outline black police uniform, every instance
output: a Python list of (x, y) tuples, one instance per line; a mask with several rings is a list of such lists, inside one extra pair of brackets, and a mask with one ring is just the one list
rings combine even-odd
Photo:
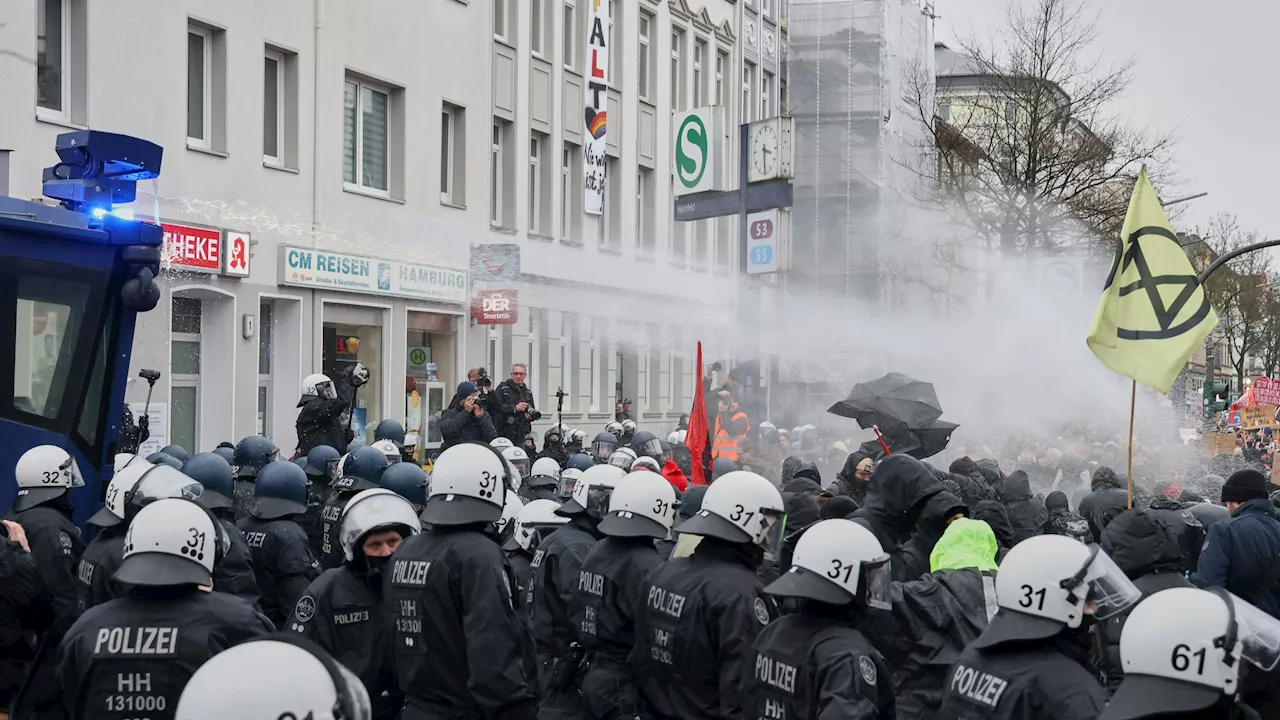
[(693, 556), (669, 560), (651, 573), (646, 584), (645, 603), (636, 619), (636, 646), (632, 658), (642, 716), (656, 720), (741, 719), (745, 712), (742, 683), (751, 661), (751, 648), (762, 628), (778, 615), (773, 600), (765, 595), (756, 571), (760, 551), (754, 546), (735, 544), (704, 536)]
[(533, 556), (530, 552), (520, 549), (508, 554), (507, 558), (514, 575), (516, 586), (516, 596), (522, 599), (526, 599), (532, 572), (531, 564)]
[(278, 627), (285, 627), (285, 620), (304, 593), (307, 586), (318, 577), (321, 571), (320, 564), (312, 552), (304, 532), (293, 519), (285, 518), (271, 520), (248, 517), (238, 522), (237, 526), (244, 534), (244, 539), (250, 550), (257, 587), (261, 593), (260, 604), (263, 613)]
[(77, 566), (76, 581), (80, 599), (80, 613), (93, 607), (126, 594), (128, 588), (113, 578), (123, 559), (124, 541), (128, 526), (123, 522), (115, 526), (101, 528), (82, 554)]
[(499, 545), (475, 526), (434, 526), (430, 532), (407, 538), (396, 551), (384, 579), (384, 597), (392, 613), (392, 641), (397, 678), (407, 697), (402, 720), (436, 718), (452, 720), (533, 720), (537, 715), (537, 672), (534, 646), (519, 598), (515, 594), (511, 568), (505, 562)]
[(300, 408), (296, 422), (299, 454), (308, 454), (315, 446), (328, 445), (342, 453), (346, 452), (348, 444), (348, 430), (341, 421), (341, 415), (349, 406), (354, 396), (355, 388), (350, 381), (350, 375), (348, 370), (334, 380), (336, 398), (331, 400), (315, 396), (305, 396), (300, 399), (298, 406)]
[(274, 632), (266, 618), (236, 596), (184, 587), (137, 588), (128, 595), (92, 608), (81, 617), (66, 635), (59, 649), (57, 677), (70, 720), (125, 720), (131, 718), (166, 720), (174, 717), (181, 692), (192, 675), (206, 661), (224, 649)]
[(341, 567), (345, 558), (339, 539), (342, 512), (355, 495), (364, 490), (378, 488), (377, 484), (364, 479), (348, 476), (334, 481), (331, 485), (331, 491), (320, 512), (319, 546), (314, 548), (316, 555), (325, 569), (329, 569)]
[(592, 520), (580, 513), (547, 536), (539, 545), (531, 562), (531, 574), (526, 593), (529, 617), (536, 646), (542, 682), (539, 716), (543, 720), (554, 718), (579, 718), (583, 716), (581, 697), (578, 691), (579, 668), (584, 652), (570, 648), (577, 640), (577, 628), (570, 612), (570, 605), (576, 595), (583, 561), (601, 536)]
[(583, 561), (575, 595), (570, 604), (571, 617), (576, 628), (579, 642), (589, 654), (590, 664), (581, 684), (583, 704), (588, 716), (600, 720), (615, 720), (635, 717), (635, 693), (629, 661), (635, 642), (635, 616), (644, 603), (645, 578), (650, 571), (663, 563), (650, 537), (605, 537), (594, 546)]
[(1010, 642), (980, 649), (981, 637), (965, 648), (947, 675), (944, 698), (937, 717), (959, 720), (1093, 720), (1101, 714), (1109, 697), (1098, 682), (1081, 664), (1058, 649), (1055, 639), (1023, 642)]
[(27, 669), (34, 657), (34, 649), (28, 638), (44, 632), (54, 620), (48, 590), (32, 555), (15, 542), (7, 539), (7, 531), (0, 525), (0, 708), (9, 708), (26, 675)]
[(374, 718), (397, 718), (403, 703), (403, 694), (399, 691), (395, 677), (395, 669), (388, 652), (390, 640), (390, 616), (382, 602), (382, 574), (359, 573), (350, 563), (343, 567), (327, 570), (307, 587), (305, 593), (296, 604), (284, 629), (300, 633), (326, 650), (341, 664), (360, 678), (371, 698)]
[(744, 691), (746, 702), (744, 718), (785, 718), (789, 720), (882, 720), (896, 718), (893, 682), (890, 669), (868, 640), (845, 619), (815, 615), (808, 611), (782, 617), (765, 628), (756, 640), (749, 663), (745, 666)]
[(213, 574), (214, 588), (218, 591), (238, 596), (257, 609), (260, 609), (260, 592), (255, 574), (251, 551), (240, 530), (233, 522), (219, 516), (218, 520), (227, 534), (230, 542), (227, 552), (215, 569)]
[(322, 555), (323, 539), (322, 535), (323, 525), (323, 511), (328, 500), (333, 491), (327, 476), (322, 480), (312, 475), (307, 489), (306, 512), (303, 518), (300, 522), (307, 534), (310, 544), (317, 555), (324, 562)]

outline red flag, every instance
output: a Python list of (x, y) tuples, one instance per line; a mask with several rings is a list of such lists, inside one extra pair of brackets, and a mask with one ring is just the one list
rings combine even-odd
[(702, 346), (700, 341), (697, 345), (697, 360), (693, 403), (686, 435), (686, 444), (692, 455), (692, 485), (709, 485), (705, 473), (705, 457), (710, 449), (709, 430), (707, 420), (702, 378), (703, 367)]

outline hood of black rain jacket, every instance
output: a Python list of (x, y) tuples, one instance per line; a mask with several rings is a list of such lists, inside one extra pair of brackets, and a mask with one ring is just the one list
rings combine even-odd
[(1001, 470), (996, 460), (989, 458), (977, 460), (976, 464), (978, 471), (986, 482), (994, 488), (1001, 487), (1005, 475)]
[(816, 464), (812, 462), (801, 462), (795, 469), (792, 475), (792, 479), (798, 479), (805, 478), (813, 481), (821, 487), (822, 480), (820, 472)]
[(1030, 479), (1026, 472), (1018, 470), (1006, 477), (1003, 482), (1001, 489), (1001, 497), (1005, 503), (1028, 500), (1033, 497), (1030, 485)]
[(819, 483), (807, 477), (796, 477), (786, 484), (783, 488), (783, 492), (806, 494), (816, 495), (821, 492), (821, 487)]
[(803, 462), (803, 459), (794, 455), (790, 455), (783, 460), (781, 467), (780, 480), (780, 484), (785, 487), (793, 478), (795, 472)]
[[(928, 466), (920, 460), (904, 454), (894, 454), (884, 459), (874, 470), (864, 506), (859, 512), (873, 521), (878, 536), (882, 535), (882, 531), (895, 541), (894, 545), (905, 541), (912, 529), (914, 518), (909, 517), (909, 513), (924, 501), (945, 489)], [(886, 538), (881, 536), (881, 542), (885, 544)]]
[(1105, 489), (1120, 489), (1126, 487), (1126, 485), (1112, 468), (1105, 466), (1100, 466), (1093, 473), (1091, 485), (1091, 490), (1095, 492)]
[(1179, 545), (1177, 532), (1161, 518), (1145, 509), (1126, 511), (1114, 518), (1102, 532), (1102, 546), (1117, 565), (1132, 580), (1157, 570), (1179, 571), (1182, 563), (1182, 552)]
[(1002, 503), (989, 499), (978, 504), (971, 514), (972, 519), (979, 520), (987, 523), (993, 531), (1000, 546), (1006, 549), (1011, 548), (1015, 542), (1015, 533), (1006, 508)]

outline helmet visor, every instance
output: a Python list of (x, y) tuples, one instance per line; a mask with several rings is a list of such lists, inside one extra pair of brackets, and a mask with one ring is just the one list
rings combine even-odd
[(1239, 643), (1239, 654), (1253, 664), (1264, 671), (1271, 672), (1280, 661), (1280, 621), (1244, 600), (1228, 593), (1231, 600), (1236, 632)]
[(785, 512), (767, 508), (761, 508), (761, 533), (758, 543), (763, 550), (766, 558), (776, 561), (782, 549), (787, 517)]
[(331, 482), (339, 478), (339, 468), (341, 461), (341, 456), (329, 459), (326, 462), (326, 470)]
[(662, 455), (661, 441), (655, 437), (652, 439), (647, 441), (640, 445), (638, 449), (641, 454), (651, 456), (656, 458)]
[(592, 518), (601, 519), (607, 514), (610, 499), (613, 488), (605, 486), (593, 485), (588, 490), (587, 494), (586, 511)]
[(516, 460), (512, 461), (513, 465), (520, 474), (523, 479), (529, 477), (531, 465), (529, 459), (523, 459), (521, 460)]
[(1106, 553), (1101, 551), (1095, 544), (1093, 548), (1093, 558), (1085, 565), (1083, 581), (1089, 585), (1089, 599), (1095, 603), (1096, 607), (1094, 614), (1097, 619), (1104, 620), (1114, 616), (1137, 603), (1142, 597), (1142, 593)]
[(865, 590), (865, 603), (870, 607), (888, 611), (892, 610), (892, 578), (890, 557), (887, 555), (876, 561), (862, 563), (860, 570)]
[(334, 384), (331, 380), (326, 380), (321, 382), (316, 383), (315, 387), (316, 395), (321, 398), (329, 400), (335, 400), (337, 396), (336, 390)]
[(566, 498), (571, 497), (577, 482), (580, 471), (570, 468), (562, 472), (559, 484), (559, 495)]
[(622, 469), (625, 471), (630, 471), (631, 467), (634, 463), (634, 459), (624, 453), (616, 452), (611, 454), (608, 460), (608, 464)]
[(70, 487), (83, 487), (85, 484), (84, 480), (74, 456), (68, 454), (68, 458), (60, 465), (59, 470), (62, 474), (70, 480)]
[(613, 442), (601, 440), (593, 441), (592, 448), (592, 452), (595, 458), (600, 461), (606, 460), (613, 452), (617, 446), (616, 440)]

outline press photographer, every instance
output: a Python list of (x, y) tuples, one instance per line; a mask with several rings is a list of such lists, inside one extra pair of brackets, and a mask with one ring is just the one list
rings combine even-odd
[(527, 366), (523, 364), (513, 364), (511, 372), (511, 378), (501, 384), (490, 394), (489, 407), (497, 426), (498, 434), (512, 441), (513, 445), (520, 446), (531, 429), (531, 423), (541, 419), (541, 413), (535, 409), (533, 393), (525, 383), (527, 376)]

